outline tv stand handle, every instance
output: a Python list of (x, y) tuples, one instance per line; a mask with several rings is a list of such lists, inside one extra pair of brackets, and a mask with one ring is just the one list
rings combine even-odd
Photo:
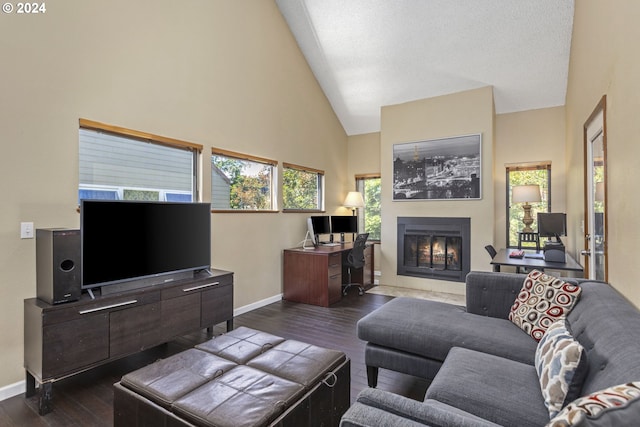
[(135, 304), (139, 301), (135, 300), (129, 300), (131, 301), (127, 301), (96, 308), (79, 311), (79, 314), (84, 315), (82, 314), (87, 314), (104, 310), (106, 310), (119, 307), (128, 305)]
[(219, 285), (220, 282), (212, 282), (214, 283), (209, 283), (201, 285), (183, 289), (183, 292), (189, 292), (206, 288), (214, 286)]

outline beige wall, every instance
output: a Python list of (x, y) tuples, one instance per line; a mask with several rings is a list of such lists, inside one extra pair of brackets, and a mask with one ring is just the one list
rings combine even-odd
[[(451, 216), (471, 218), (471, 270), (488, 270), (487, 255), (483, 247), (494, 239), (494, 189), (492, 180), (494, 140), (494, 113), (492, 87), (479, 89), (382, 108), (381, 137), (381, 175), (382, 207), (381, 284), (422, 289), (460, 293), (464, 293), (464, 285), (459, 283), (395, 275), (397, 254), (396, 237), (397, 232), (396, 221), (398, 216)], [(482, 199), (469, 201), (412, 201), (392, 202), (393, 144), (471, 134), (482, 133)]]
[[(19, 239), (20, 221), (33, 221), (36, 227), (78, 227), (77, 198), (78, 172), (78, 118), (85, 118), (205, 145), (202, 166), (204, 201), (209, 201), (209, 154), (212, 146), (326, 170), (326, 207), (329, 212), (337, 211), (353, 181), (347, 178), (347, 138), (273, 1), (246, 0), (220, 1), (197, 0), (181, 3), (165, 1), (94, 0), (78, 1), (62, 0), (47, 4), (47, 14), (36, 16), (1, 15), (0, 20), (0, 56), (2, 60), (0, 132), (3, 148), (0, 164), (2, 207), (0, 211), (0, 337), (0, 388), (23, 380), (23, 299), (35, 296), (35, 240)], [(297, 245), (305, 236), (305, 214), (212, 214), (212, 266), (235, 271), (235, 308), (240, 307), (281, 294), (282, 249)]]
[(571, 245), (580, 250), (584, 244), (579, 238), (584, 210), (583, 177), (583, 125), (603, 95), (607, 95), (607, 165), (609, 273), (609, 282), (640, 307), (640, 271), (634, 267), (637, 259), (640, 228), (637, 220), (640, 209), (640, 200), (637, 196), (637, 188), (640, 181), (640, 169), (637, 164), (640, 157), (640, 121), (638, 117), (640, 113), (640, 57), (636, 43), (640, 38), (640, 27), (636, 22), (640, 12), (640, 2), (633, 0), (623, 0), (612, 2), (590, 0), (576, 2), (566, 107), (567, 123), (567, 206), (570, 232), (577, 238)]
[(351, 189), (355, 188), (355, 175), (362, 174), (371, 174), (380, 173), (380, 132), (371, 133), (351, 136), (348, 139), (348, 178), (351, 182)]
[[(348, 180), (348, 191), (355, 189), (355, 175), (364, 174), (380, 174), (380, 132), (372, 133), (350, 136), (348, 137), (348, 170), (347, 174)], [(374, 270), (379, 272), (381, 255), (380, 248), (380, 244), (374, 245)]]
[(556, 107), (506, 114), (496, 115), (495, 150), (494, 154), (495, 176), (494, 180), (495, 202), (495, 233), (494, 246), (499, 247), (506, 247), (506, 165), (511, 164), (546, 161), (551, 161), (551, 206), (553, 212), (566, 212), (565, 137), (565, 120), (564, 107)]

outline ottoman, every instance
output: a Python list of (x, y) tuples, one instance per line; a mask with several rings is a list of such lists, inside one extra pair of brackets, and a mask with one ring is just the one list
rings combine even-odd
[(280, 337), (245, 327), (240, 328), (125, 375), (114, 387), (114, 426), (275, 426), (338, 425), (341, 417), (350, 405), (350, 361), (342, 352)]

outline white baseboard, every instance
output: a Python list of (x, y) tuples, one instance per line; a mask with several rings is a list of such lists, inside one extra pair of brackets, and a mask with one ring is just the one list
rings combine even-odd
[(26, 392), (26, 381), (21, 381), (19, 382), (2, 387), (0, 387), (0, 401), (22, 394)]
[(234, 310), (234, 317), (251, 311), (262, 307), (282, 300), (282, 294), (278, 294), (273, 296), (256, 302), (242, 307), (240, 307)]
[[(248, 305), (234, 309), (234, 317), (251, 311), (278, 301), (282, 300), (282, 294), (276, 295)], [(25, 393), (26, 389), (26, 381), (21, 381), (0, 388), (0, 401)]]

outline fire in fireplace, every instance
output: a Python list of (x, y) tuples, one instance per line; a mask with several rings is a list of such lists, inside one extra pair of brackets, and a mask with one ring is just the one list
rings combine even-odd
[(412, 217), (398, 217), (398, 263), (397, 270), (399, 275), (403, 275), (430, 278), (463, 282), (470, 268), (470, 218)]

